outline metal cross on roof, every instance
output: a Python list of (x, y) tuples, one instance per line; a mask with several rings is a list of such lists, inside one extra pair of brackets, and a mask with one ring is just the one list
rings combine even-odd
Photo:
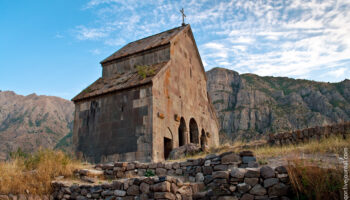
[(184, 10), (183, 7), (180, 11), (182, 14), (182, 26), (185, 26), (184, 18), (187, 16), (184, 14)]

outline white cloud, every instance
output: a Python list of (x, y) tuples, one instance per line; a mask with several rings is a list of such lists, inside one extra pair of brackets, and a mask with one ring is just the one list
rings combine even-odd
[(78, 32), (77, 38), (80, 40), (92, 40), (108, 36), (108, 30), (107, 30), (104, 28), (88, 28), (84, 26), (78, 26), (77, 29), (77, 34)]
[(98, 40), (107, 45), (119, 47), (131, 41), (172, 28), (181, 24), (180, 8), (184, 6), (187, 17), (185, 21), (190, 23), (197, 41), (201, 55), (207, 69), (216, 66), (228, 67), (240, 72), (250, 72), (262, 75), (291, 76), (296, 78), (305, 77), (322, 80), (327, 80), (319, 71), (330, 70), (335, 78), (340, 72), (339, 63), (343, 66), (350, 65), (350, 2), (346, 0), (294, 0), (254, 1), (246, 0), (198, 1), (194, 0), (188, 1), (183, 0), (175, 1), (152, 0), (148, 1), (124, 0), (91, 0), (84, 7), (85, 11), (91, 11), (96, 14), (97, 20), (88, 25), (81, 25), (76, 28), (77, 37), (81, 40)]
[(345, 72), (349, 69), (347, 69), (343, 67), (343, 68), (336, 69), (332, 71), (331, 70), (328, 74), (335, 77), (335, 78), (339, 78), (345, 76), (343, 75), (347, 73)]

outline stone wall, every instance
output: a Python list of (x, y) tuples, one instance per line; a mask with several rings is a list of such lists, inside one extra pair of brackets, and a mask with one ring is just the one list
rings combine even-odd
[(169, 45), (164, 45), (147, 51), (138, 53), (125, 57), (109, 62), (101, 64), (103, 68), (102, 73), (102, 77), (107, 78), (105, 77), (109, 77), (114, 74), (117, 73), (121, 74), (131, 70), (135, 70), (135, 66), (140, 65), (152, 65), (158, 63), (164, 62), (170, 60), (170, 45), (168, 44)]
[(137, 160), (147, 162), (152, 161), (152, 96), (151, 85), (147, 85), (127, 90), (116, 92), (77, 102), (75, 114), (74, 125), (73, 144), (78, 155), (80, 154), (89, 161), (99, 163), (108, 160), (121, 160), (128, 161)]
[[(274, 169), (267, 166), (257, 167), (256, 160), (251, 151), (245, 151), (238, 154), (230, 152), (219, 155), (210, 155), (205, 158), (196, 159), (192, 159), (182, 162), (165, 163), (161, 162), (158, 163), (120, 162), (96, 165), (96, 169), (103, 170), (105, 177), (112, 181), (99, 184), (70, 184), (62, 181), (54, 182), (53, 185), (54, 190), (53, 195), (56, 199), (164, 199), (239, 199), (243, 200), (264, 199), (287, 199), (291, 189), (287, 171), (285, 167), (281, 166)], [(151, 171), (157, 176), (148, 177), (142, 176)], [(79, 171), (79, 176), (85, 176), (87, 171)]]
[(291, 132), (286, 132), (275, 134), (270, 134), (268, 139), (268, 143), (272, 145), (276, 145), (297, 144), (302, 142), (306, 142), (310, 140), (318, 140), (322, 138), (327, 138), (331, 136), (341, 136), (344, 138), (350, 136), (350, 122), (345, 122), (343, 123), (342, 123), (330, 125), (319, 127), (308, 128), (306, 129), (293, 131)]
[[(153, 135), (154, 141), (153, 145), (154, 149), (153, 154), (154, 161), (161, 161), (165, 160), (164, 155), (164, 138), (170, 139), (172, 143), (172, 148), (176, 148), (180, 146), (184, 144), (193, 143), (199, 144), (206, 143), (209, 147), (213, 147), (219, 145), (219, 127), (214, 110), (209, 99), (206, 88), (206, 76), (200, 60), (192, 34), (190, 29), (186, 29), (177, 35), (173, 40), (170, 49), (170, 55), (171, 59), (169, 67), (162, 69), (153, 80), (153, 107), (154, 111), (153, 116)], [(179, 131), (180, 124), (183, 120), (183, 131)], [(180, 140), (183, 140), (182, 144)]]

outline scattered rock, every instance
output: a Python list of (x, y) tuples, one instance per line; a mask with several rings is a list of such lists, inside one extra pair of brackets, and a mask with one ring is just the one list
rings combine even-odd
[(175, 160), (180, 158), (184, 156), (185, 155), (192, 155), (196, 153), (201, 151), (201, 147), (199, 145), (191, 143), (187, 144), (186, 144), (177, 148), (175, 148), (171, 151), (169, 155), (169, 159), (171, 159)]

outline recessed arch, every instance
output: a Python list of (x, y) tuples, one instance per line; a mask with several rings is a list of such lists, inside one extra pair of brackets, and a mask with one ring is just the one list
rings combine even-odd
[(207, 146), (207, 139), (204, 129), (203, 128), (201, 132), (200, 143), (201, 147), (204, 151), (206, 144)]
[(164, 146), (164, 158), (165, 160), (169, 157), (171, 150), (172, 152), (173, 146), (173, 136), (172, 132), (168, 126), (168, 131), (164, 138), (164, 142), (163, 140)]
[(199, 142), (199, 132), (197, 123), (194, 118), (191, 118), (190, 121), (189, 125), (190, 133), (190, 143), (193, 143), (198, 144)]
[(178, 136), (179, 146), (181, 146), (185, 145), (187, 141), (187, 137), (186, 133), (187, 133), (186, 123), (183, 117), (181, 117), (180, 122), (180, 124), (178, 130)]

